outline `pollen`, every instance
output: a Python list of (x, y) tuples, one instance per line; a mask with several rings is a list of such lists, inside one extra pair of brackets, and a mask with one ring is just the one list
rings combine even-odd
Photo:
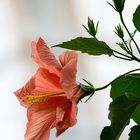
[(35, 103), (44, 102), (48, 99), (48, 97), (60, 96), (64, 96), (63, 92), (58, 92), (60, 93), (36, 93), (28, 94), (28, 93), (25, 95), (18, 98), (20, 99), (22, 103), (29, 105), (31, 105)]
[(37, 94), (39, 95), (35, 94), (37, 95), (28, 95), (26, 96), (26, 100), (28, 103), (28, 104), (32, 105), (32, 104), (41, 102), (46, 101), (47, 97), (47, 95), (43, 94)]

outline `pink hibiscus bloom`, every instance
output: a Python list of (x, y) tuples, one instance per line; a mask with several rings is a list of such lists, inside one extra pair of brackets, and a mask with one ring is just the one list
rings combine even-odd
[(83, 92), (79, 85), (76, 82), (76, 77), (77, 57), (77, 53), (71, 51), (67, 51), (63, 53), (63, 54), (59, 56), (60, 64), (56, 59), (47, 46), (43, 39), (39, 38), (37, 40), (32, 42), (32, 57), (39, 66), (39, 67), (36, 73), (22, 88), (15, 92), (15, 93), (21, 104), (27, 108), (27, 115), (28, 119), (27, 128), (25, 136), (25, 140), (49, 140), (50, 132), (51, 128), (56, 128), (57, 132), (56, 131), (56, 136), (58, 136), (70, 127), (76, 124), (77, 109), (77, 105)]

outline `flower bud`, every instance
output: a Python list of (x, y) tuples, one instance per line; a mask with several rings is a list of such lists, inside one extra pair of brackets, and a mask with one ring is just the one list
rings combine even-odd
[(97, 22), (96, 28), (93, 21), (94, 20), (91, 20), (88, 16), (88, 28), (84, 26), (84, 27), (91, 36), (96, 37), (98, 26), (99, 22)]
[(115, 31), (114, 31), (120, 38), (124, 38), (124, 33), (122, 28), (120, 24), (119, 25), (115, 27)]
[(125, 0), (113, 0), (113, 1), (115, 8), (118, 12), (122, 12), (124, 8), (124, 6)]
[(121, 13), (122, 12), (124, 8), (125, 0), (113, 0), (114, 6), (110, 3), (108, 1), (108, 4), (112, 6), (117, 12)]
[(94, 94), (95, 90), (94, 86), (89, 82), (85, 80), (84, 81), (89, 85), (80, 84), (81, 87), (83, 91), (83, 93), (81, 97), (81, 99), (82, 99), (87, 96), (89, 96), (89, 97), (86, 101)]
[(124, 44), (125, 43), (117, 43), (118, 46), (122, 49), (127, 52), (128, 51)]

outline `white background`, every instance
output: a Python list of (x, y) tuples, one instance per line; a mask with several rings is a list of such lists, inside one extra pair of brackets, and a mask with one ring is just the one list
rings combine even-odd
[[(24, 136), (26, 125), (26, 109), (20, 106), (19, 103), (13, 93), (16, 90), (26, 83), (26, 82), (37, 69), (37, 65), (30, 59), (31, 51), (30, 42), (40, 36), (42, 36), (47, 42), (49, 46), (57, 44), (63, 41), (69, 40), (78, 36), (88, 36), (81, 24), (87, 24), (87, 17), (89, 16), (95, 20), (100, 22), (98, 36), (101, 40), (105, 40), (113, 48), (117, 48), (115, 44), (119, 40), (113, 32), (114, 28), (119, 22), (118, 14), (106, 3), (106, 0), (0, 0), (0, 108), (0, 140), (24, 140), (23, 134)], [(103, 127), (110, 124), (107, 118), (108, 112), (108, 105), (111, 100), (109, 97), (109, 89), (96, 93), (90, 101), (86, 103), (80, 103), (79, 105), (78, 122), (76, 126), (70, 129), (60, 136), (57, 140), (98, 140)], [(139, 67), (139, 64), (135, 62), (126, 62), (122, 60), (120, 61), (114, 57), (110, 58), (106, 56), (94, 57), (79, 53), (78, 71), (77, 80), (82, 82), (82, 78), (89, 80), (97, 87), (104, 85), (111, 81), (115, 77), (129, 70)], [(125, 20), (131, 31), (133, 31), (134, 27), (131, 21), (133, 12), (139, 3), (139, 0), (127, 0), (126, 4), (126, 8), (124, 12)], [(129, 132), (129, 128), (127, 128), (120, 139), (120, 140), (124, 140), (128, 139), (127, 134)], [(52, 50), (55, 54), (57, 56), (65, 50), (58, 48)], [(56, 140), (55, 135), (55, 131), (51, 131), (51, 140)]]

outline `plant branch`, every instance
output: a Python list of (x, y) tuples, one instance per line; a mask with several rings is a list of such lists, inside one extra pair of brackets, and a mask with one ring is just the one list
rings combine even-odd
[(131, 56), (126, 55), (117, 51), (112, 49), (112, 51), (122, 56), (129, 58), (131, 58)]
[[(114, 54), (112, 55), (118, 58), (130, 61), (134, 60), (138, 62), (140, 62), (140, 59), (135, 56), (130, 52), (126, 52), (130, 55), (132, 56), (130, 56), (126, 55), (117, 51), (112, 49), (112, 51), (122, 56), (124, 56), (124, 57), (121, 57)], [(127, 45), (126, 42), (125, 45)], [(126, 58), (124, 58), (125, 56)]]
[[(140, 62), (140, 59), (138, 58), (134, 55), (132, 54), (134, 53), (129, 50), (128, 53), (129, 54), (132, 56), (132, 60), (137, 60), (135, 61)], [(124, 39), (122, 39), (123, 42), (127, 48), (128, 48), (128, 47)]]
[(129, 31), (125, 23), (123, 18), (122, 13), (119, 13), (121, 21), (126, 30), (129, 35), (131, 39), (134, 43), (139, 53), (140, 53), (140, 50), (136, 42)]
[(131, 58), (130, 59), (128, 58), (121, 57), (114, 54), (113, 55), (114, 57), (125, 60), (130, 61), (134, 60)]
[[(132, 40), (130, 37), (129, 45), (131, 52), (133, 52), (131, 44)], [(134, 37), (137, 31), (137, 29), (135, 29), (133, 33), (132, 37)]]
[(123, 37), (122, 40), (127, 50), (127, 53), (131, 55), (133, 52), (130, 50), (125, 41)]
[(104, 86), (99, 88), (95, 88), (95, 92), (106, 88), (112, 84), (112, 82), (113, 82), (117, 79), (122, 77), (128, 74), (133, 72), (138, 71), (140, 70), (140, 68), (136, 69), (135, 69), (128, 72), (122, 75), (121, 75), (113, 80), (111, 82)]

